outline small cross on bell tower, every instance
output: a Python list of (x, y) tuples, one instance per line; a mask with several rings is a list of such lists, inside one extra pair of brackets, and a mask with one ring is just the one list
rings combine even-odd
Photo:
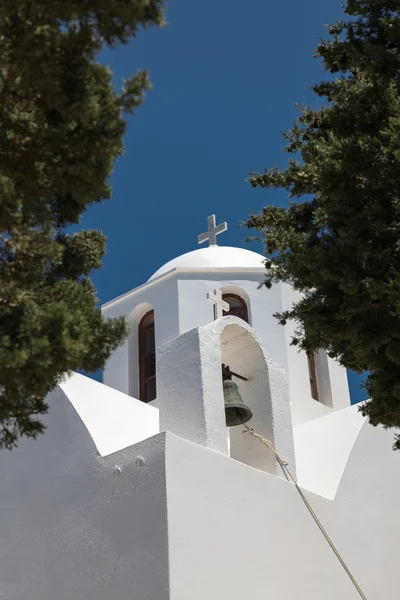
[(227, 230), (227, 224), (228, 223), (224, 222), (217, 226), (216, 223), (216, 219), (215, 215), (210, 215), (207, 220), (208, 227), (208, 231), (198, 236), (198, 243), (201, 244), (205, 242), (205, 241), (209, 241), (209, 246), (217, 246), (217, 235), (218, 235)]
[(213, 303), (214, 307), (214, 320), (217, 320), (223, 316), (223, 311), (228, 312), (230, 308), (229, 304), (223, 300), (222, 293), (220, 289), (215, 289), (214, 293), (207, 293), (207, 299)]

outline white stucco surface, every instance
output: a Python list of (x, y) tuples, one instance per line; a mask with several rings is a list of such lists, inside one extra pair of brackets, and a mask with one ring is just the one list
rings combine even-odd
[(153, 406), (144, 403), (103, 384), (77, 373), (74, 373), (59, 385), (87, 428), (101, 456), (106, 456), (112, 453), (137, 443), (159, 433), (159, 410)]
[(297, 466), (297, 476), (299, 484), (304, 488), (328, 499), (334, 499), (353, 447), (361, 428), (367, 419), (360, 414), (357, 404), (299, 425), (294, 428), (295, 451)]
[(180, 334), (179, 321), (179, 308), (178, 285), (177, 279), (172, 277), (161, 280), (156, 283), (144, 285), (123, 296), (116, 301), (107, 304), (102, 310), (106, 317), (115, 317), (124, 316), (130, 327), (130, 332), (128, 337), (111, 356), (107, 362), (103, 374), (103, 383), (120, 391), (137, 397), (139, 393), (138, 352), (138, 326), (141, 319), (149, 310), (154, 310), (155, 324), (155, 336), (156, 348), (176, 337)]
[[(226, 316), (203, 327), (198, 327), (172, 340), (160, 348), (157, 356), (158, 364), (160, 423), (161, 430), (170, 432), (219, 452), (227, 454), (227, 434), (224, 412), (224, 403), (221, 364), (229, 365), (232, 370), (247, 378), (247, 382), (238, 380), (242, 400), (251, 410), (254, 416), (248, 424), (271, 441), (275, 448), (284, 455), (295, 475), (295, 468), (293, 437), (287, 379), (283, 369), (270, 359), (253, 329), (238, 317)], [(282, 472), (270, 455), (266, 457), (262, 447), (254, 444), (248, 437), (244, 436), (240, 426), (230, 430), (230, 456), (247, 464), (283, 476)]]
[[(109, 397), (127, 421), (134, 415), (142, 425), (147, 411), (141, 415), (131, 411), (132, 398), (123, 401), (115, 391), (108, 397), (107, 387), (77, 375), (57, 389), (49, 397), (50, 412), (45, 418), (47, 433), (36, 441), (23, 439), (16, 451), (0, 453), (2, 480), (0, 494), (0, 597), (5, 600), (133, 600), (215, 600), (271, 597), (275, 600), (358, 600), (357, 593), (298, 496), (294, 486), (261, 466), (255, 467), (167, 431), (103, 457), (94, 444), (99, 430), (103, 436), (108, 408), (100, 410), (105, 422), (100, 425), (93, 415)], [(398, 495), (400, 491), (400, 459), (391, 449), (393, 433), (364, 423), (354, 408), (334, 412), (295, 428), (297, 470), (301, 479), (318, 492), (305, 494), (369, 599), (398, 600), (398, 575), (400, 523), (398, 516)], [(258, 360), (254, 353), (248, 365), (240, 360), (240, 338), (246, 341), (249, 330), (235, 332), (232, 317), (209, 326), (230, 333), (221, 339), (221, 352), (252, 377), (251, 363)], [(240, 433), (268, 463), (268, 450), (252, 437)], [(114, 427), (123, 427), (111, 418), (107, 424), (111, 437), (118, 438)], [(333, 501), (321, 497), (321, 492), (332, 494), (331, 478), (336, 489)], [(285, 411), (275, 420), (272, 412), (272, 423), (281, 429)], [(286, 458), (284, 445), (280, 452)]]
[(205, 328), (196, 328), (172, 340), (160, 348), (157, 356), (158, 364), (158, 381), (159, 391), (157, 399), (160, 409), (160, 427), (162, 431), (170, 431), (185, 438), (219, 452), (228, 454), (227, 437), (223, 399), (220, 343), (219, 336)]
[(263, 279), (264, 273), (251, 271), (241, 272), (229, 272), (217, 273), (207, 272), (200, 274), (192, 273), (179, 277), (178, 284), (180, 329), (181, 333), (198, 326), (205, 326), (213, 321), (213, 307), (206, 297), (208, 291), (218, 288), (225, 294), (234, 293), (245, 299), (247, 305), (250, 325), (256, 332), (272, 360), (287, 369), (287, 354), (284, 330), (273, 316), (274, 312), (282, 311), (281, 290), (279, 285), (273, 286), (272, 290), (259, 286)]
[[(74, 408), (59, 386), (49, 397), (49, 412), (44, 421), (47, 427), (46, 433), (35, 441), (22, 439), (19, 447), (11, 452), (0, 452), (1, 485), (0, 490), (0, 600), (170, 600), (169, 586), (168, 531), (165, 471), (165, 435), (161, 434), (106, 457), (100, 456), (88, 431)], [(137, 460), (138, 454), (144, 459), (140, 464)]]
[(170, 261), (161, 267), (150, 277), (150, 281), (174, 269), (181, 268), (187, 269), (196, 268), (241, 268), (264, 267), (265, 261), (265, 257), (255, 252), (245, 249), (235, 247), (223, 246), (208, 246), (210, 247), (201, 248), (184, 254)]
[[(276, 600), (359, 600), (358, 594), (307, 510), (293, 484), (168, 434), (166, 445), (166, 459), (171, 600), (208, 600), (255, 598), (270, 598)], [(400, 522), (398, 515), (398, 493), (400, 489), (400, 460), (391, 450), (392, 433), (365, 425), (357, 438), (335, 501), (328, 501), (306, 491), (307, 497), (369, 600), (397, 600)]]

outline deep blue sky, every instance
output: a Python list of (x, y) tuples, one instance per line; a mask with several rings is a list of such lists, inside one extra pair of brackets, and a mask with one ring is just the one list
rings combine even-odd
[[(130, 118), (125, 141), (126, 153), (117, 163), (112, 179), (113, 199), (90, 209), (82, 220), (82, 227), (102, 229), (109, 239), (102, 270), (92, 276), (102, 303), (143, 283), (158, 268), (173, 257), (197, 248), (197, 235), (205, 230), (207, 216), (215, 212), (218, 222), (228, 220), (229, 231), (218, 238), (221, 244), (247, 247), (256, 251), (262, 248), (256, 244), (245, 244), (246, 231), (237, 228), (237, 224), (246, 218), (249, 209), (256, 213), (267, 203), (286, 204), (286, 193), (252, 189), (245, 180), (249, 171), (259, 171), (275, 162), (283, 167), (287, 158), (281, 152), (284, 142), (279, 132), (288, 129), (296, 115), (294, 103), (320, 104), (308, 88), (324, 76), (320, 62), (312, 57), (319, 38), (326, 36), (325, 24), (334, 22), (342, 13), (339, 0), (287, 0), (283, 2), (230, 0), (205, 0), (201, 2), (170, 0), (167, 13), (168, 27), (144, 31), (129, 46), (105, 52), (101, 58), (114, 70), (116, 84), (139, 68), (148, 68), (154, 86), (134, 117)], [(353, 401), (361, 399), (358, 378), (350, 377)]]

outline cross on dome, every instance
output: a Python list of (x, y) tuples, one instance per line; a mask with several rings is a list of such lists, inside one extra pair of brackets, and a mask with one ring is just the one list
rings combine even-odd
[(214, 320), (221, 318), (223, 315), (223, 311), (228, 312), (230, 308), (230, 304), (223, 300), (222, 293), (220, 289), (216, 289), (213, 293), (207, 293), (207, 299), (211, 301), (214, 305)]
[(201, 244), (208, 240), (209, 242), (209, 246), (217, 246), (217, 238), (216, 236), (223, 232), (227, 230), (227, 223), (225, 222), (221, 223), (220, 225), (216, 226), (216, 219), (215, 215), (212, 215), (207, 218), (208, 231), (198, 236), (198, 243)]

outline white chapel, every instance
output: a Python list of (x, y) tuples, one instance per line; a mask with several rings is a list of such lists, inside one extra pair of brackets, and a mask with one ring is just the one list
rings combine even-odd
[(281, 327), (272, 315), (290, 308), (299, 295), (289, 284), (276, 282), (269, 291), (261, 285), (265, 275), (264, 257), (252, 251), (216, 244), (228, 226), (211, 215), (206, 232), (198, 237), (199, 247), (163, 265), (145, 283), (102, 306), (105, 317), (124, 316), (129, 324), (129, 336), (107, 361), (102, 384), (77, 373), (68, 377), (48, 396), (47, 432), (36, 441), (23, 439), (15, 452), (0, 452), (0, 600), (367, 600), (398, 600), (399, 529), (400, 453), (392, 452), (393, 432), (370, 426), (350, 400), (346, 370), (322, 351), (309, 356), (291, 345), (292, 325)]

